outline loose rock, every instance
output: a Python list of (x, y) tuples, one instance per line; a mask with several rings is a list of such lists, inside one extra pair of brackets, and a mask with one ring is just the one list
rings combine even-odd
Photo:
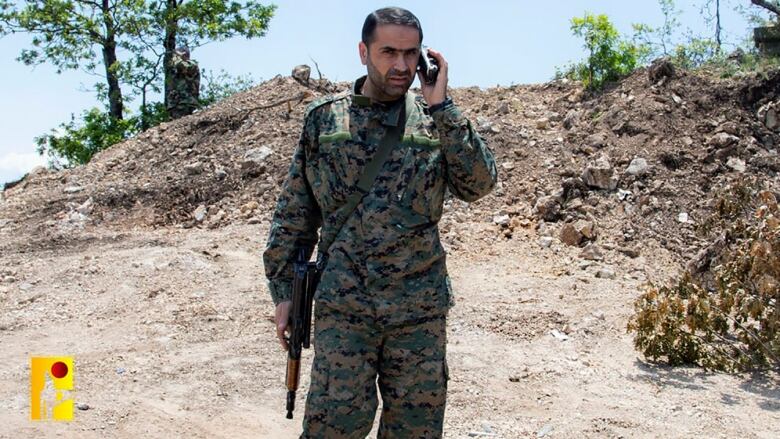
[(190, 163), (185, 165), (184, 168), (185, 172), (190, 175), (194, 175), (201, 174), (203, 171), (203, 164), (199, 162), (193, 162), (195, 163)]
[(601, 250), (596, 244), (590, 243), (582, 250), (579, 256), (584, 259), (594, 261), (600, 261), (604, 259), (603, 254)]
[(617, 277), (616, 276), (615, 272), (611, 269), (607, 268), (602, 268), (597, 271), (595, 277), (600, 278), (606, 279), (613, 280)]
[(560, 240), (564, 243), (571, 246), (577, 246), (586, 240), (592, 240), (596, 238), (596, 233), (595, 226), (592, 222), (581, 220), (579, 220), (573, 223), (568, 223), (563, 226), (560, 233)]
[(739, 173), (744, 173), (746, 170), (746, 165), (745, 161), (735, 157), (729, 157), (727, 161), (726, 165), (733, 170)]
[(193, 218), (194, 218), (196, 222), (202, 222), (205, 218), (207, 213), (206, 206), (202, 204), (200, 204), (193, 213)]
[(311, 68), (307, 65), (299, 65), (293, 68), (291, 75), (296, 81), (305, 85), (308, 85), (310, 77), (311, 72)]
[(244, 156), (244, 160), (242, 161), (241, 166), (243, 173), (248, 176), (257, 176), (265, 172), (265, 161), (273, 154), (273, 150), (263, 145), (262, 147), (251, 149), (246, 152)]
[(638, 176), (642, 176), (646, 174), (650, 171), (650, 167), (645, 159), (637, 157), (632, 160), (630, 164), (626, 170), (626, 173), (631, 175)]
[(545, 196), (538, 199), (534, 206), (534, 212), (540, 216), (544, 221), (555, 221), (559, 218), (561, 210), (560, 201), (558, 197), (550, 196)]
[(653, 61), (648, 69), (648, 79), (653, 83), (659, 82), (660, 80), (674, 77), (675, 73), (675, 69), (671, 61), (668, 57), (663, 57)]
[(617, 179), (613, 177), (613, 169), (606, 155), (602, 155), (599, 159), (589, 165), (583, 172), (582, 179), (588, 186), (600, 189), (609, 190), (614, 190), (617, 186)]
[(721, 132), (716, 134), (708, 140), (708, 145), (712, 146), (719, 149), (725, 148), (729, 146), (738, 142), (739, 138), (733, 135), (723, 132)]

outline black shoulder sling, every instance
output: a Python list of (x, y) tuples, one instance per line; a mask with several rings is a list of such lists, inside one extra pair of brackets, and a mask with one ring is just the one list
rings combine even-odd
[(369, 193), (379, 172), (396, 143), (401, 140), (408, 117), (411, 113), (415, 98), (408, 92), (404, 103), (400, 103), (399, 116), (395, 126), (388, 126), (371, 161), (367, 164), (356, 186), (343, 205), (330, 216), (326, 224), (334, 224), (331, 233), (326, 236), (323, 234), (319, 242), (317, 259), (315, 263), (307, 260), (307, 252), (302, 249), (298, 249), (294, 266), (294, 274), (292, 290), (292, 308), (290, 317), (291, 327), (286, 375), (287, 398), (286, 402), (287, 418), (292, 420), (295, 403), (295, 396), (299, 382), (301, 349), (310, 347), (310, 334), (313, 298), (322, 272), (327, 264), (328, 251), (346, 222), (365, 195)]
[(328, 251), (348, 219), (362, 199), (369, 193), (379, 172), (390, 154), (395, 144), (401, 140), (408, 117), (412, 111), (414, 103), (414, 97), (411, 93), (407, 93), (405, 101), (402, 105), (396, 126), (388, 126), (386, 131), (378, 146), (377, 150), (372, 159), (366, 166), (356, 186), (343, 205), (338, 209), (327, 219), (328, 223), (336, 225), (327, 236), (323, 234), (318, 244), (317, 267), (320, 271), (325, 267), (328, 257)]

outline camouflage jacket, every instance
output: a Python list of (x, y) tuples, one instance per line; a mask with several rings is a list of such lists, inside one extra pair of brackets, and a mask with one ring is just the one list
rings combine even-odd
[[(418, 96), (408, 117), (402, 141), (394, 148), (377, 177), (371, 190), (357, 207), (338, 234), (328, 253), (329, 258), (315, 295), (317, 301), (345, 312), (371, 317), (384, 324), (396, 324), (445, 314), (453, 301), (437, 224), (442, 214), (446, 190), (464, 201), (474, 201), (489, 193), (496, 183), (497, 172), (493, 154), (456, 106), (451, 104), (429, 115), (425, 102)], [(317, 230), (338, 227), (329, 221), (330, 215), (342, 205), (357, 183), (365, 166), (373, 156), (385, 131), (384, 126), (397, 122), (400, 105), (389, 107), (359, 94), (366, 77), (361, 77), (352, 90), (316, 100), (307, 108), (303, 130), (275, 210), (263, 259), (272, 297), (276, 304), (291, 298), (292, 268), (296, 247), (313, 248), (317, 241)]]
[(173, 72), (169, 98), (169, 107), (185, 106), (194, 108), (198, 106), (199, 102), (200, 80), (200, 74), (198, 64), (192, 60), (186, 60), (175, 54), (171, 62)]

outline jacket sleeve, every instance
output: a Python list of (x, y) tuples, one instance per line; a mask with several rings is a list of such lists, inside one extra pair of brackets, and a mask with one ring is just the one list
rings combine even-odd
[(456, 197), (468, 202), (476, 201), (489, 193), (497, 183), (497, 171), (494, 157), (482, 138), (478, 135), (469, 122), (454, 104), (450, 103), (435, 111), (431, 115), (437, 128), (447, 164), (447, 183), (450, 190)]
[(322, 223), (320, 208), (315, 199), (305, 173), (307, 151), (311, 150), (310, 145), (311, 139), (316, 138), (313, 134), (311, 118), (308, 114), (304, 122), (304, 127), (287, 176), (279, 196), (271, 224), (268, 241), (263, 256), (265, 273), (268, 280), (270, 292), (275, 305), (292, 298), (293, 265), (298, 248), (305, 248), (309, 256), (317, 242), (318, 236), (317, 231)]

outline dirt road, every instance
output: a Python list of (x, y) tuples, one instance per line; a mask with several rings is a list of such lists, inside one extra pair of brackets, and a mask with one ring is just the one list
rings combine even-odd
[[(292, 438), (299, 434), (302, 396), (295, 421), (284, 420), (284, 355), (274, 340), (270, 300), (265, 286), (260, 255), (267, 232), (265, 225), (237, 225), (216, 229), (98, 230), (73, 234), (64, 240), (2, 234), (3, 251), (0, 255), (0, 340), (4, 367), (0, 369), (0, 437), (148, 438)], [(599, 437), (707, 437), (780, 438), (780, 382), (776, 376), (728, 376), (695, 369), (673, 369), (651, 365), (638, 357), (624, 328), (639, 287), (648, 279), (673, 272), (662, 249), (632, 259), (610, 253), (604, 262), (588, 265), (576, 257), (576, 251), (557, 242), (543, 249), (531, 231), (502, 242), (467, 243), (448, 260), (457, 296), (448, 327), (451, 379), (445, 430), (448, 438)], [(70, 354), (75, 357), (75, 401), (90, 407), (76, 412), (71, 423), (33, 422), (29, 420), (29, 357)], [(595, 274), (604, 266), (614, 271), (615, 279), (597, 278)], [(490, 252), (468, 252), (468, 247), (490, 244)], [(22, 245), (37, 239), (33, 251)], [(305, 377), (300, 395), (304, 395), (308, 381)], [(650, 258), (656, 271), (647, 272)], [(306, 352), (306, 371), (312, 354)]]

